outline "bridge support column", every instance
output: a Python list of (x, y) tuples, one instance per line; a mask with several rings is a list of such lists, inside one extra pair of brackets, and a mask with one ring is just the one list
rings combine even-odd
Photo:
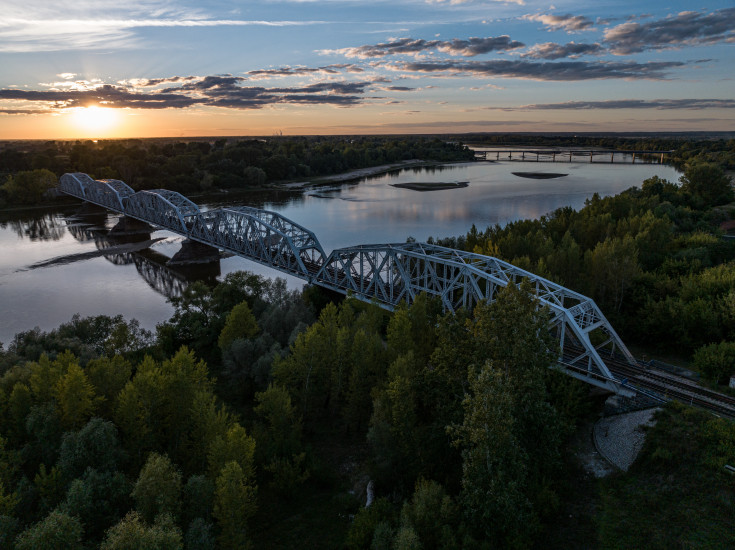
[(220, 254), (218, 249), (205, 244), (188, 239), (182, 242), (181, 248), (167, 263), (168, 266), (182, 265), (205, 264), (214, 262), (218, 262), (220, 258)]
[(155, 230), (152, 226), (145, 222), (126, 216), (122, 216), (114, 227), (110, 230), (109, 235), (119, 237), (145, 235), (149, 235)]

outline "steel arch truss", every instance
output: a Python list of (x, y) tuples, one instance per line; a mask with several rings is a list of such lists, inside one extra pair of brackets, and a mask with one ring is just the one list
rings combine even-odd
[(179, 193), (162, 189), (140, 191), (129, 197), (125, 204), (125, 214), (139, 219), (143, 221), (187, 235), (196, 218), (202, 214), (196, 204)]
[(121, 213), (125, 213), (125, 200), (136, 192), (122, 181), (112, 179), (98, 180), (94, 180), (86, 174), (82, 173), (75, 173), (71, 174), (67, 173), (62, 176), (60, 182), (61, 190), (67, 193), (77, 197)]
[(627, 393), (614, 378), (602, 359), (603, 355), (622, 354), (629, 362), (635, 360), (593, 300), (550, 281), (495, 258), (422, 243), (408, 243), (389, 245), (367, 245), (334, 250), (317, 275), (317, 284), (352, 295), (366, 301), (377, 300), (391, 310), (402, 301), (410, 303), (422, 292), (438, 297), (442, 302), (444, 309), (454, 311), (462, 307), (471, 308), (481, 300), (494, 301), (498, 289), (509, 284), (519, 285), (523, 279), (529, 280), (539, 304), (548, 307), (552, 316), (550, 329), (559, 342), (558, 354), (560, 366), (570, 375), (595, 385), (621, 393)]
[(248, 207), (217, 209), (203, 213), (196, 217), (189, 233), (189, 238), (227, 250), (268, 266), (276, 268), (315, 283), (314, 277), (324, 262), (325, 255), (321, 246), (312, 232), (276, 213)]
[(317, 285), (354, 296), (365, 301), (376, 301), (391, 310), (402, 301), (411, 304), (421, 292), (439, 297), (445, 310), (455, 311), (461, 307), (470, 308), (482, 300), (494, 301), (498, 290), (510, 284), (519, 285), (523, 279), (529, 280), (540, 307), (547, 307), (551, 313), (550, 330), (557, 340), (559, 365), (571, 376), (618, 393), (633, 394), (614, 378), (602, 358), (616, 353), (633, 364), (635, 360), (593, 300), (550, 281), (495, 258), (422, 243), (366, 245), (335, 250), (327, 258), (314, 233), (276, 213), (248, 207), (224, 208), (203, 212), (191, 201), (178, 193), (165, 190), (141, 191), (135, 194), (125, 183), (115, 180), (94, 181), (86, 173), (63, 174), (60, 183), (61, 191), (155, 225), (166, 228), (199, 242), (228, 251), (299, 277)]

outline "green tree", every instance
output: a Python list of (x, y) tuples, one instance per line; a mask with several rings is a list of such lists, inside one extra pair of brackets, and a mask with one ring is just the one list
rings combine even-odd
[(131, 494), (135, 502), (136, 508), (143, 518), (150, 523), (158, 514), (168, 514), (175, 519), (180, 512), (182, 485), (181, 474), (171, 462), (167, 456), (151, 453), (141, 471)]
[(157, 517), (155, 523), (151, 526), (147, 526), (141, 519), (137, 512), (129, 512), (124, 519), (107, 531), (105, 538), (99, 549), (104, 550), (183, 550), (181, 531), (175, 524), (171, 516), (167, 514), (163, 514)]
[(249, 339), (254, 337), (260, 330), (256, 320), (250, 309), (247, 301), (244, 301), (234, 307), (227, 317), (223, 328), (218, 340), (219, 347), (223, 350), (231, 346), (233, 341), (240, 338)]
[(716, 344), (712, 344), (701, 347), (695, 353), (692, 360), (692, 364), (694, 368), (701, 372), (704, 377), (716, 383), (727, 383), (730, 376), (735, 373), (735, 342), (723, 342)]
[(219, 436), (213, 440), (208, 453), (209, 470), (212, 478), (216, 478), (227, 463), (232, 461), (237, 462), (248, 482), (252, 484), (255, 474), (254, 457), (256, 444), (254, 439), (247, 434), (244, 428), (237, 423), (233, 423), (229, 428), (224, 436)]
[(55, 386), (55, 394), (63, 423), (67, 428), (78, 428), (91, 417), (101, 399), (96, 397), (94, 387), (83, 370), (78, 364), (73, 364)]
[(719, 165), (711, 163), (696, 162), (687, 166), (684, 174), (680, 179), (683, 191), (689, 194), (703, 206), (714, 206), (727, 203), (733, 200), (733, 192), (731, 180)]
[(222, 548), (235, 550), (248, 547), (247, 523), (256, 511), (256, 489), (252, 484), (250, 478), (235, 460), (225, 463), (216, 481), (214, 514), (220, 529), (219, 541)]
[(130, 484), (121, 472), (101, 472), (88, 468), (82, 477), (73, 481), (69, 487), (66, 497), (61, 506), (61, 510), (79, 519), (84, 526), (87, 539), (97, 542), (101, 540), (106, 530), (120, 521), (125, 512), (130, 508)]
[(58, 180), (54, 173), (46, 169), (38, 169), (30, 171), (22, 171), (8, 177), (2, 187), (8, 198), (10, 203), (27, 204), (35, 204), (41, 201), (44, 195), (48, 190), (56, 185)]
[(97, 418), (92, 418), (79, 432), (66, 432), (63, 437), (59, 454), (58, 465), (65, 479), (69, 481), (82, 475), (86, 468), (90, 467), (100, 472), (114, 472), (123, 460), (124, 454), (118, 439), (117, 428), (112, 422)]
[(493, 304), (479, 304), (475, 309), (475, 317), (469, 328), (473, 336), (475, 363), (469, 371), (469, 392), (463, 401), (464, 419), (462, 425), (452, 429), (463, 456), (461, 504), (465, 519), (477, 536), (501, 547), (523, 547), (532, 542), (538, 516), (553, 509), (554, 501), (553, 483), (560, 465), (560, 447), (566, 430), (561, 418), (548, 401), (546, 382), (549, 367), (555, 362), (555, 343), (548, 329), (548, 312), (538, 306), (527, 280), (519, 288), (512, 284), (498, 291)]
[(27, 529), (18, 536), (15, 542), (15, 550), (67, 550), (82, 549), (83, 528), (79, 520), (58, 510), (54, 510), (42, 520)]

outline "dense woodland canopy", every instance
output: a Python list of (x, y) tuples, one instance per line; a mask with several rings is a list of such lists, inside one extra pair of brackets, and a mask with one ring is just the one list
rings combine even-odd
[[(334, 297), (316, 288), (288, 292), (285, 283), (244, 272), (229, 275), (214, 287), (194, 282), (173, 302), (175, 314), (151, 333), (118, 316), (76, 317), (52, 331), (24, 331), (0, 349), (0, 546), (4, 548), (303, 548), (405, 549), (414, 548), (630, 548), (645, 540), (649, 549), (734, 547), (735, 486), (722, 466), (735, 463), (735, 425), (679, 405), (665, 408), (632, 470), (598, 483), (585, 480), (569, 446), (576, 431), (597, 409), (588, 387), (547, 367), (555, 358), (545, 330), (548, 312), (537, 307), (527, 285), (502, 290), (496, 302), (448, 315), (426, 295), (390, 314), (376, 306)], [(495, 255), (594, 297), (626, 342), (636, 342), (649, 352), (673, 350), (716, 386), (732, 374), (735, 356), (735, 242), (723, 239), (718, 224), (735, 216), (732, 188), (721, 164), (691, 161), (680, 183), (653, 178), (615, 197), (593, 197), (580, 212), (564, 207), (540, 219), (470, 231), (466, 236), (439, 239), (440, 244)], [(363, 507), (366, 483), (371, 480), (377, 500)]]
[[(46, 170), (58, 177), (67, 172), (85, 172), (98, 179), (122, 179), (135, 190), (164, 188), (185, 194), (230, 189), (258, 188), (269, 182), (290, 179), (305, 179), (339, 173), (349, 170), (412, 160), (420, 160), (437, 162), (473, 160), (473, 153), (461, 144), (435, 138), (399, 137), (394, 138), (357, 136), (353, 137), (316, 137), (248, 139), (222, 139), (182, 141), (175, 140), (137, 139), (98, 141), (6, 142), (0, 145), (0, 181), (6, 181), (0, 188), (0, 207), (3, 200), (11, 204), (33, 204), (42, 196), (16, 192), (19, 187), (28, 188), (28, 184), (19, 185), (18, 179), (35, 170)], [(39, 185), (42, 194), (47, 187)]]

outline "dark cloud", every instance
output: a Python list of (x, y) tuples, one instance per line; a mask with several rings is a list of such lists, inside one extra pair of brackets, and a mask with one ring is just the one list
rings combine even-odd
[(391, 87), (387, 87), (384, 89), (391, 91), (398, 91), (402, 92), (413, 91), (417, 88), (402, 86), (389, 86)]
[(599, 79), (664, 79), (670, 69), (684, 66), (685, 62), (657, 62), (641, 63), (630, 62), (624, 63), (571, 61), (550, 63), (516, 60), (464, 61), (449, 60), (436, 62), (414, 62), (398, 63), (388, 66), (396, 70), (427, 73), (471, 74), (488, 77), (520, 78), (549, 81), (573, 81)]
[(697, 110), (714, 108), (729, 109), (735, 109), (735, 99), (659, 99), (649, 100), (625, 99), (623, 100), (589, 101), (574, 101), (550, 104), (536, 104), (520, 107), (520, 109), (541, 110), (560, 110), (599, 109), (648, 109), (667, 110), (671, 109), (692, 110)]
[(559, 44), (548, 42), (549, 43), (538, 44), (529, 49), (526, 53), (522, 54), (521, 57), (526, 58), (553, 60), (564, 58), (569, 58), (574, 59), (586, 55), (599, 55), (605, 52), (605, 48), (598, 43), (594, 43), (590, 44), (570, 42), (566, 44)]
[(308, 85), (303, 87), (281, 88), (273, 88), (269, 91), (276, 93), (314, 93), (329, 92), (339, 94), (353, 94), (358, 93), (360, 94), (365, 92), (365, 88), (369, 87), (373, 83), (364, 81), (358, 81), (356, 82), (325, 82)]
[(663, 19), (642, 24), (634, 22), (627, 22), (608, 29), (604, 33), (604, 41), (614, 54), (625, 55), (650, 50), (673, 48), (689, 45), (698, 45), (722, 42), (735, 42), (735, 8), (729, 8), (707, 13), (688, 11)]
[[(7, 100), (47, 103), (49, 110), (96, 105), (115, 108), (157, 109), (172, 108), (184, 108), (198, 105), (242, 109), (255, 109), (274, 104), (321, 104), (341, 106), (358, 105), (370, 99), (384, 99), (365, 95), (375, 83), (368, 81), (333, 81), (319, 82), (303, 86), (266, 88), (261, 86), (242, 86), (246, 78), (229, 75), (215, 75), (205, 77), (181, 78), (182, 85), (159, 90), (138, 90), (120, 86), (104, 85), (90, 90), (34, 90), (0, 89), (0, 101)], [(172, 78), (147, 80), (143, 87), (148, 89), (150, 81), (174, 82)], [(4, 111), (21, 114), (25, 111), (8, 109)], [(398, 87), (396, 91), (407, 91), (411, 89)]]
[(9, 115), (26, 115), (45, 114), (49, 112), (47, 110), (29, 109), (0, 109), (0, 114)]
[(182, 108), (203, 103), (202, 99), (174, 93), (143, 93), (131, 92), (125, 88), (108, 85), (104, 85), (95, 89), (89, 90), (72, 90), (60, 91), (56, 90), (42, 91), (7, 89), (0, 89), (0, 100), (18, 100), (48, 102), (57, 107), (75, 107), (95, 105), (102, 105), (107, 107), (156, 109), (165, 108)]
[(406, 37), (387, 42), (350, 48), (328, 51), (328, 53), (340, 53), (350, 57), (369, 58), (382, 57), (390, 55), (414, 55), (431, 51), (440, 51), (454, 55), (460, 55), (469, 57), (494, 51), (506, 51), (524, 47), (523, 43), (513, 40), (507, 35), (497, 37), (454, 39), (448, 41), (416, 39)]
[(530, 14), (522, 17), (523, 19), (533, 21), (541, 22), (548, 30), (553, 31), (562, 30), (568, 33), (584, 31), (593, 29), (593, 21), (584, 16), (576, 16), (569, 14), (562, 15), (540, 14)]

